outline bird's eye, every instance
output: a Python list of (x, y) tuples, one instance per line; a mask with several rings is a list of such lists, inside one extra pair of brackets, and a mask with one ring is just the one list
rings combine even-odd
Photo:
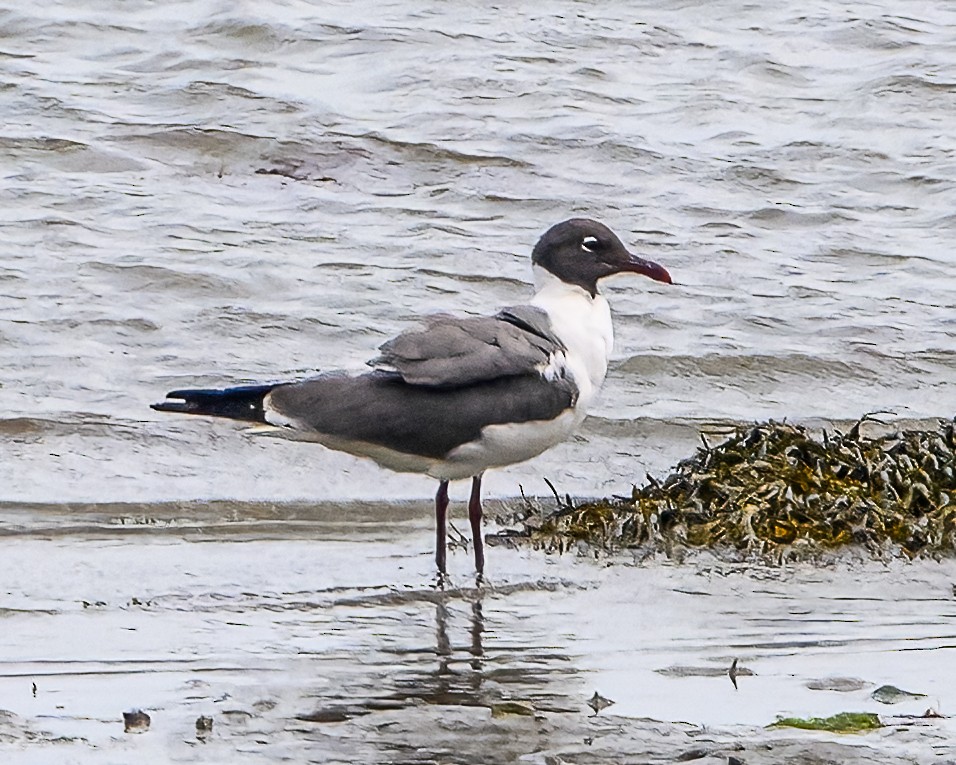
[(589, 236), (584, 238), (581, 245), (583, 249), (589, 252), (596, 252), (602, 249), (602, 243), (595, 237)]

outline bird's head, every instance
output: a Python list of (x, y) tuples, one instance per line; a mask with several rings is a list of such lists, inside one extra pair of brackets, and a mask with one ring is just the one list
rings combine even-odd
[(642, 274), (654, 280), (670, 284), (672, 280), (666, 269), (658, 264), (631, 254), (616, 235), (606, 226), (592, 219), (576, 218), (564, 221), (553, 226), (544, 233), (535, 246), (532, 255), (532, 263), (544, 269), (562, 281), (580, 286), (594, 296), (597, 292), (597, 284), (600, 279), (619, 273), (630, 272)]

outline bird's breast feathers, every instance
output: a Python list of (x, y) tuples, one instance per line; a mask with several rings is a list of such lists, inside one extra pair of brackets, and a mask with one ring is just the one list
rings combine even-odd
[(609, 306), (605, 298), (599, 294), (592, 297), (582, 288), (562, 282), (546, 272), (535, 273), (540, 288), (530, 303), (547, 313), (554, 333), (566, 349), (562, 354), (553, 354), (549, 365), (541, 371), (546, 377), (558, 375), (562, 371), (571, 373), (579, 390), (579, 406), (587, 407), (603, 383), (613, 347), (613, 331)]

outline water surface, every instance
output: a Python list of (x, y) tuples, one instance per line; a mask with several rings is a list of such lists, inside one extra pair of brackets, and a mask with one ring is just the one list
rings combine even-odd
[(607, 221), (635, 251), (665, 263), (680, 284), (674, 287), (623, 277), (607, 288), (616, 315), (617, 343), (604, 394), (579, 439), (529, 464), (488, 476), (491, 494), (544, 493), (543, 474), (574, 494), (618, 491), (686, 455), (702, 422), (777, 418), (849, 421), (878, 408), (915, 421), (954, 414), (954, 324), (953, 231), (955, 11), (935, 3), (869, 3), (760, 6), (735, 2), (547, 3), (490, 8), (476, 4), (380, 3), (134, 4), (106, 0), (92, 4), (57, 2), (3, 11), (0, 65), (3, 256), (0, 260), (0, 400), (5, 498), (45, 502), (217, 498), (326, 500), (428, 496), (434, 489), (426, 479), (387, 477), (362, 462), (295, 445), (241, 443), (232, 425), (184, 422), (145, 409), (172, 387), (283, 379), (335, 368), (361, 369), (378, 345), (428, 311), (484, 313), (530, 294), (529, 250), (544, 228), (574, 214)]

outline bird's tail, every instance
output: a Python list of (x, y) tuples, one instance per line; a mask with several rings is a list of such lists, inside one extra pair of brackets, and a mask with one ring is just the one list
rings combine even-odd
[(263, 403), (265, 396), (277, 386), (273, 384), (235, 387), (220, 390), (212, 389), (193, 389), (172, 391), (168, 393), (165, 401), (151, 405), (152, 410), (219, 417), (254, 422), (265, 422)]

